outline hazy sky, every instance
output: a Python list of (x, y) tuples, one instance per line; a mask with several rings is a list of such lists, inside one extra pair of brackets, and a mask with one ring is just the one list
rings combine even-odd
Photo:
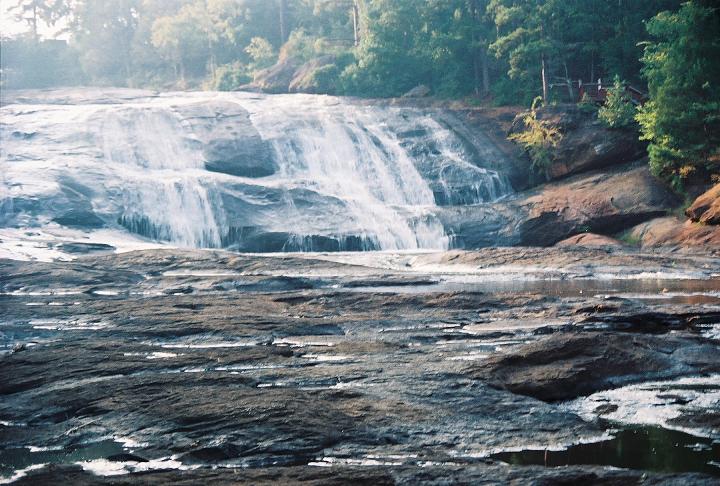
[[(25, 32), (31, 31), (28, 23), (20, 21), (17, 21), (14, 14), (7, 11), (14, 4), (13, 0), (0, 0), (0, 33), (3, 36), (13, 36)], [(39, 24), (39, 31), (41, 36), (51, 36), (55, 30), (54, 28), (49, 28), (42, 23)]]

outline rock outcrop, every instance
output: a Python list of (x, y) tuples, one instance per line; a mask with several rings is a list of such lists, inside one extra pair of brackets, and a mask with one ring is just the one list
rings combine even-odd
[(287, 58), (280, 61), (275, 65), (260, 71), (254, 77), (253, 82), (248, 85), (241, 87), (240, 90), (258, 90), (262, 92), (273, 94), (288, 93), (290, 85), (300, 64), (295, 58)]
[(429, 87), (421, 84), (410, 90), (404, 94), (403, 94), (402, 98), (420, 98), (427, 97), (431, 91)]
[(714, 354), (717, 350), (714, 346), (684, 338), (638, 334), (630, 334), (599, 332), (578, 333), (569, 332), (555, 334), (544, 339), (524, 346), (506, 355), (491, 358), (474, 372), (475, 376), (483, 379), (500, 388), (546, 401), (566, 400), (593, 393), (598, 391), (652, 378), (669, 378), (690, 374), (720, 371), (720, 362)]
[(626, 235), (629, 240), (636, 242), (643, 247), (692, 247), (708, 249), (715, 249), (720, 248), (720, 227), (695, 223), (690, 220), (683, 221), (682, 219), (673, 216), (659, 217), (633, 227)]
[(219, 101), (202, 101), (204, 102), (184, 105), (179, 105), (176, 109), (183, 121), (191, 126), (194, 134), (200, 143), (205, 161), (205, 170), (222, 173), (234, 176), (254, 178), (270, 176), (276, 172), (277, 166), (271, 144), (263, 139), (252, 123), (249, 112), (235, 103)]
[[(586, 112), (573, 105), (559, 105), (540, 108), (537, 112), (538, 119), (548, 122), (559, 129), (564, 136), (553, 152), (553, 161), (547, 172), (550, 179), (559, 179), (575, 174), (622, 164), (637, 160), (645, 155), (645, 145), (639, 141), (638, 134), (635, 130), (616, 130), (606, 128), (598, 121), (594, 112)], [(516, 133), (525, 129), (521, 114), (514, 123), (510, 133)]]
[[(720, 260), (688, 256), (581, 248), (499, 248), (475, 252), (368, 254), (336, 259), (316, 254), (258, 255), (184, 249), (87, 256), (68, 262), (28, 262), (0, 259), (0, 287), (3, 325), (0, 337), (0, 463), (0, 477), (28, 473), (18, 484), (177, 484), (232, 483), (377, 484), (466, 483), (538, 484), (625, 483), (648, 468), (666, 467), (648, 447), (626, 448), (610, 465), (626, 469), (598, 468), (584, 463), (575, 467), (535, 468), (499, 463), (493, 452), (556, 447), (602, 440), (607, 427), (565, 409), (566, 404), (544, 403), (525, 394), (553, 400), (662, 376), (691, 378), (719, 367), (718, 310), (707, 306), (596, 296), (597, 274), (633, 275), (664, 270), (695, 274), (699, 280), (626, 281), (625, 291), (655, 295), (666, 285), (674, 292), (714, 291)], [(683, 400), (689, 413), (676, 417), (690, 430), (701, 434), (711, 428), (712, 396), (696, 388), (675, 393), (663, 406)], [(703, 471), (704, 462), (679, 472), (675, 484), (700, 484), (687, 470)], [(684, 450), (700, 459), (714, 452)], [(91, 476), (90, 471), (117, 473), (117, 477)], [(649, 471), (643, 484), (659, 484)], [(501, 275), (504, 282), (484, 280), (483, 276)], [(641, 450), (653, 458), (643, 463)]]
[(332, 95), (337, 93), (337, 85), (331, 80), (339, 75), (337, 64), (338, 60), (337, 56), (331, 55), (326, 55), (309, 61), (303, 64), (295, 71), (291, 80), (288, 86), (288, 92), (293, 93), (322, 94), (327, 94)]
[(441, 208), (438, 213), (447, 231), (453, 235), (455, 244), (460, 247), (473, 248), (492, 246), (551, 246), (565, 239), (590, 232), (606, 235), (612, 235), (628, 229), (640, 223), (665, 215), (668, 209), (678, 203), (677, 197), (657, 179), (652, 176), (644, 162), (616, 168), (612, 171), (578, 175), (565, 181), (554, 182), (520, 194), (514, 198), (488, 205)]
[(575, 234), (589, 232), (613, 234), (639, 223), (665, 214), (667, 209), (677, 203), (677, 199), (667, 188), (651, 175), (646, 165), (642, 162), (610, 171), (582, 176), (560, 183), (549, 184), (538, 189), (525, 198), (511, 203), (522, 214), (513, 231), (518, 234), (519, 244), (548, 246)]
[(719, 183), (697, 198), (685, 213), (692, 221), (710, 225), (720, 225), (720, 184)]

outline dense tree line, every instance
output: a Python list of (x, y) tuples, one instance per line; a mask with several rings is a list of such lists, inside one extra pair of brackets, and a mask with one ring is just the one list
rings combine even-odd
[[(397, 96), (422, 83), (438, 97), (486, 97), (499, 104), (528, 104), (539, 95), (546, 102), (576, 100), (580, 80), (589, 83), (601, 78), (609, 85), (615, 77), (649, 92), (652, 100), (637, 115), (645, 139), (649, 141), (653, 171), (680, 184), (694, 171), (717, 165), (720, 50), (719, 12), (716, 0), (398, 0), (12, 0), (11, 12), (28, 23), (30, 32), (24, 37), (3, 40), (2, 81), (5, 86), (34, 87), (62, 84), (126, 85), (135, 87), (233, 89), (251, 81), (262, 70), (289, 59), (299, 63), (323, 56), (333, 56), (334, 64), (323, 67), (321, 88), (333, 93), (376, 97)], [(61, 32), (67, 43), (41, 39), (42, 25), (64, 26)]]

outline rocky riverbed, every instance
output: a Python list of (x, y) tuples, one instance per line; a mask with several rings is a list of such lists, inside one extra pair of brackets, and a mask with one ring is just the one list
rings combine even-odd
[(0, 482), (23, 484), (273, 483), (338, 484), (492, 483), (717, 484), (720, 468), (720, 260), (710, 255), (574, 247), (489, 249), (474, 252), (250, 255), (215, 251), (148, 250), (79, 258), (69, 262), (27, 262), (0, 259)]

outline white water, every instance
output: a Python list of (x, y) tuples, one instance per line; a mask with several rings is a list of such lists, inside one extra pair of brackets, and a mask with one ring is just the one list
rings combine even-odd
[[(407, 109), (359, 105), (334, 97), (302, 95), (262, 96), (240, 93), (181, 93), (150, 97), (132, 96), (132, 91), (123, 98), (78, 100), (67, 95), (59, 102), (39, 92), (33, 102), (10, 104), (1, 108), (0, 197), (0, 228), (34, 229), (55, 235), (65, 223), (52, 221), (70, 210), (96, 214), (112, 230), (129, 231), (148, 238), (186, 247), (222, 247), (232, 243), (229, 238), (231, 228), (262, 235), (288, 235), (283, 249), (314, 250), (311, 238), (338, 240), (341, 250), (350, 237), (360, 249), (399, 250), (448, 249), (450, 241), (436, 215), (436, 196), (453, 201), (458, 179), (470, 189), (461, 197), (473, 204), (499, 199), (511, 191), (505, 177), (490, 169), (476, 166), (462, 150), (458, 136), (427, 114)], [(206, 170), (203, 148), (222, 130), (233, 130), (232, 120), (206, 106), (217, 106), (249, 113), (253, 129), (274, 150), (275, 174), (258, 178), (240, 177)], [(402, 133), (421, 130), (432, 146), (421, 159), (409, 149), (413, 142)], [(186, 107), (194, 107), (189, 120)]]

